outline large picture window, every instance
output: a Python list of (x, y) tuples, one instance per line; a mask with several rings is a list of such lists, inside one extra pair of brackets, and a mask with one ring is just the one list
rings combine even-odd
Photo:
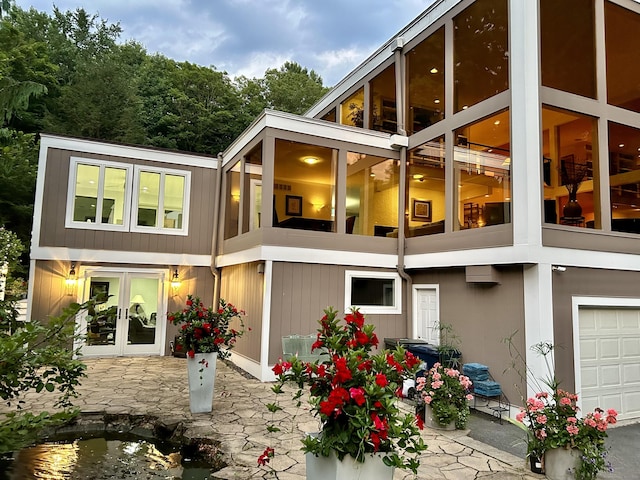
[(401, 282), (398, 274), (391, 272), (345, 271), (345, 311), (353, 307), (358, 307), (363, 314), (398, 314), (402, 313), (401, 296)]

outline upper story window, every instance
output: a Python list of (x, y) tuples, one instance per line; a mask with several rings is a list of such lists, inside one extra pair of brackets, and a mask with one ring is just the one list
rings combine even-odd
[(508, 40), (508, 0), (477, 0), (453, 19), (454, 29), (454, 111), (458, 112), (508, 89), (509, 83)]
[(395, 84), (395, 65), (393, 64), (388, 67), (371, 81), (371, 111), (369, 117), (369, 124), (371, 129), (381, 131), (392, 133), (397, 133), (397, 119)]
[(103, 230), (130, 231), (187, 235), (188, 204), (190, 179), (189, 172), (138, 166), (114, 162), (108, 162), (72, 157), (70, 162), (69, 183), (65, 224), (66, 228), (77, 228)]
[(638, 85), (640, 57), (640, 14), (624, 8), (606, 0), (605, 5), (605, 22), (607, 98), (608, 103), (613, 105), (640, 113), (640, 89)]
[(640, 233), (640, 129), (612, 122), (608, 122), (609, 154), (609, 175), (611, 210), (611, 230), (630, 233)]
[(238, 226), (240, 211), (240, 207), (241, 195), (240, 191), (241, 171), (241, 163), (239, 160), (233, 167), (226, 171), (226, 196), (225, 220), (224, 231), (224, 239), (228, 239), (237, 236), (239, 231)]
[(364, 88), (361, 88), (340, 104), (340, 123), (346, 125), (350, 125), (362, 128), (364, 125)]
[(353, 306), (358, 307), (363, 314), (402, 314), (402, 287), (399, 275), (393, 272), (352, 271), (348, 270), (345, 273), (345, 311), (350, 309)]
[[(541, 0), (540, 5), (541, 76), (542, 80), (542, 85), (564, 91), (591, 98), (596, 98), (595, 47), (595, 33), (594, 4), (593, 0)], [(637, 36), (634, 32), (626, 37)]]
[(409, 89), (408, 98), (409, 104), (407, 130), (409, 134), (415, 133), (443, 119), (445, 110), (445, 44), (444, 27), (442, 27), (407, 53), (406, 60)]

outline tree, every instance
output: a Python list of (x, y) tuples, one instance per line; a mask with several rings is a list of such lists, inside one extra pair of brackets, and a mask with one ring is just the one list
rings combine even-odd
[(313, 70), (309, 71), (295, 62), (287, 62), (279, 69), (270, 69), (265, 72), (264, 82), (266, 99), (269, 107), (274, 109), (297, 114), (303, 114), (321, 98), (329, 89), (323, 86), (322, 78)]

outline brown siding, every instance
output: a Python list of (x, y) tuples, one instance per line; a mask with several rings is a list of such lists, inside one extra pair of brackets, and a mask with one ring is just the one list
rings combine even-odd
[(513, 370), (505, 372), (512, 364), (507, 345), (502, 341), (516, 332), (514, 344), (522, 354), (526, 353), (524, 338), (524, 289), (522, 267), (500, 267), (501, 284), (492, 286), (479, 284), (466, 283), (465, 268), (436, 269), (412, 273), (413, 284), (439, 284), (440, 318), (441, 324), (450, 324), (461, 342), (462, 361), (467, 362), (477, 362), (489, 366), (490, 372), (501, 385), (508, 398), (515, 403), (520, 401), (520, 390), (526, 395), (526, 390), (517, 373)]
[[(210, 255), (213, 230), (213, 213), (216, 178), (215, 169), (161, 163), (157, 162), (54, 149), (49, 149), (48, 153), (44, 189), (40, 246), (46, 246), (90, 249), (130, 251), (163, 252)], [(190, 171), (191, 177), (189, 232), (187, 236), (92, 230), (64, 228), (69, 175), (70, 156), (172, 169)]]
[(75, 293), (72, 297), (66, 294), (65, 280), (69, 270), (69, 264), (66, 262), (52, 261), (36, 261), (35, 273), (31, 281), (33, 284), (31, 319), (38, 320), (45, 320), (49, 317), (59, 315), (65, 307), (69, 305), (76, 300)]
[[(318, 320), (322, 317), (324, 309), (331, 305), (341, 313), (344, 305), (345, 270), (376, 271), (375, 269), (344, 266), (273, 262), (271, 320), (269, 354), (269, 364), (275, 363), (282, 354), (282, 336), (297, 334), (305, 335), (316, 333)], [(407, 336), (405, 315), (367, 315), (366, 322), (374, 325), (382, 347), (384, 337), (403, 337)], [(405, 304), (402, 311), (406, 311)]]
[(607, 270), (584, 268), (567, 267), (565, 272), (558, 272), (553, 274), (553, 301), (554, 335), (556, 374), (566, 390), (575, 390), (572, 311), (572, 296), (627, 297), (636, 298), (640, 297), (640, 272)]
[(238, 265), (222, 268), (221, 297), (247, 313), (244, 319), (246, 334), (239, 340), (236, 347), (236, 352), (257, 362), (260, 362), (264, 283), (264, 274), (258, 273), (258, 262)]
[(542, 230), (542, 240), (544, 246), (553, 247), (599, 251), (623, 253), (640, 254), (640, 235), (618, 232), (605, 232), (589, 229), (579, 229), (571, 230), (560, 227), (544, 227)]

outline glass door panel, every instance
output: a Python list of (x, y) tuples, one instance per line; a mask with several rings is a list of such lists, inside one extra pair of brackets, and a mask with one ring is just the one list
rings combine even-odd
[(96, 346), (115, 345), (118, 326), (118, 313), (121, 283), (121, 278), (118, 276), (111, 277), (103, 276), (88, 277), (85, 284), (85, 300), (93, 299), (93, 304), (89, 309), (86, 316), (86, 346)]
[(127, 345), (138, 345), (143, 344), (147, 345), (156, 343), (156, 326), (159, 301), (159, 288), (160, 280), (157, 278), (144, 278), (134, 277), (130, 279), (129, 290), (129, 299), (127, 325), (128, 334), (127, 339)]

